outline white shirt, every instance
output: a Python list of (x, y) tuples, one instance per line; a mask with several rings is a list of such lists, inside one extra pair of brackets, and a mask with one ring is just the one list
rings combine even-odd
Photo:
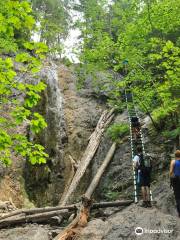
[(138, 155), (135, 155), (133, 159), (133, 163), (134, 167), (138, 167), (140, 164), (139, 160), (140, 162), (140, 159)]

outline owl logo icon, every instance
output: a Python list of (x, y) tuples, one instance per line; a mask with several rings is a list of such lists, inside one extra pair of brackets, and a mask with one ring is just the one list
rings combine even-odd
[(143, 228), (139, 227), (135, 228), (135, 234), (140, 236), (141, 235), (142, 235), (144, 231), (143, 232)]

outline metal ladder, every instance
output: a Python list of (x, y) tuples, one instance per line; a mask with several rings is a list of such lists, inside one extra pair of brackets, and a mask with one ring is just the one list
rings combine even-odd
[[(125, 90), (125, 94), (127, 109), (129, 122), (130, 132), (130, 142), (131, 148), (132, 166), (134, 157), (136, 154), (136, 149), (137, 145), (142, 147), (143, 154), (145, 157), (145, 151), (143, 134), (140, 126), (140, 136), (137, 141), (133, 139), (133, 134), (132, 117), (136, 117), (140, 123), (139, 115), (138, 117), (137, 111), (134, 104), (132, 92), (128, 90)], [(133, 174), (134, 192), (134, 200), (136, 204), (139, 200), (138, 188), (137, 179), (137, 173), (135, 168), (133, 166)], [(150, 199), (152, 202), (152, 193), (150, 189)]]

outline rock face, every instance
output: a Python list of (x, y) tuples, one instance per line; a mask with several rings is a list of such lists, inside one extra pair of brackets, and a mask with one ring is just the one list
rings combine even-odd
[[(153, 182), (152, 190), (153, 190), (154, 203), (152, 208), (141, 208), (141, 201), (137, 204), (133, 204), (130, 206), (123, 209), (119, 208), (112, 208), (100, 211), (99, 214), (100, 218), (91, 220), (90, 221), (85, 229), (83, 229), (80, 240), (112, 240), (110, 239), (119, 240), (125, 240), (123, 239), (131, 240), (135, 239), (152, 240), (163, 240), (165, 239), (180, 240), (180, 220), (177, 216), (174, 197), (172, 191), (169, 187), (168, 179), (168, 175), (167, 173), (160, 176), (157, 182)], [(143, 234), (139, 236), (136, 234), (137, 228), (142, 228)]]
[[(37, 109), (45, 118), (48, 124), (48, 126), (40, 136), (33, 136), (33, 138), (45, 146), (49, 155), (49, 161), (44, 165), (40, 165), (32, 166), (28, 163), (25, 170), (26, 188), (30, 198), (37, 206), (50, 205), (57, 205), (73, 177), (75, 169), (71, 160), (75, 161), (77, 165), (87, 145), (88, 139), (96, 125), (104, 108), (104, 105), (100, 103), (95, 99), (90, 96), (85, 94), (82, 97), (76, 88), (76, 79), (68, 68), (63, 65), (58, 65), (52, 64), (44, 67), (39, 75), (47, 83), (47, 88)], [(82, 181), (82, 186), (77, 193), (78, 196), (84, 187)]]
[(47, 164), (33, 166), (27, 163), (27, 167), (25, 169), (25, 176), (27, 192), (29, 193), (29, 196), (32, 201), (39, 206), (49, 204), (57, 204), (58, 202), (59, 194), (62, 194), (64, 187), (64, 170), (65, 166), (63, 154), (64, 155), (63, 150), (64, 146), (67, 142), (66, 127), (64, 116), (63, 105), (63, 98), (62, 94), (60, 90), (59, 82), (57, 72), (57, 66), (53, 64), (45, 66), (40, 73), (40, 78), (44, 80), (47, 85), (47, 87), (42, 97), (42, 99), (37, 109), (40, 113), (44, 116), (48, 126), (43, 132), (40, 136), (31, 136), (34, 140), (39, 142), (45, 146), (46, 150), (49, 155), (49, 159)]
[[(105, 105), (93, 97), (90, 90), (80, 92), (77, 90), (76, 83), (77, 80), (70, 70), (66, 67), (61, 64), (58, 68), (58, 74), (60, 85), (64, 100), (64, 111), (67, 129), (68, 142), (64, 148), (64, 152), (65, 172), (66, 170), (65, 179), (66, 185), (64, 193), (65, 193), (74, 175), (75, 171), (74, 165), (70, 160), (71, 156), (77, 165), (81, 158), (84, 151), (88, 144), (88, 140), (90, 136), (94, 130), (103, 110), (105, 109)], [(79, 197), (85, 190), (87, 186), (91, 174), (89, 168), (85, 176), (82, 180), (80, 185), (75, 193), (75, 197)]]
[[(133, 183), (132, 172), (132, 165), (130, 145), (129, 139), (126, 137), (121, 140), (117, 147), (116, 151), (104, 175), (103, 175), (99, 185), (96, 191), (95, 196), (98, 200), (114, 200), (120, 198), (122, 191), (123, 197), (130, 198), (132, 199), (133, 195), (133, 188), (132, 181)], [(97, 171), (98, 168), (103, 161), (112, 143), (112, 141), (108, 137), (106, 133), (103, 138), (95, 156), (93, 160), (91, 171), (93, 177)], [(123, 114), (119, 114), (115, 117), (114, 122), (119, 124), (122, 123), (128, 123), (127, 113), (126, 110)], [(130, 186), (130, 189), (127, 188)]]
[[(31, 136), (46, 147), (50, 157), (49, 161), (44, 165), (31, 166), (26, 163), (24, 174), (26, 188), (29, 198), (36, 206), (51, 205), (57, 205), (68, 187), (76, 170), (73, 162), (78, 163), (88, 143), (88, 139), (96, 126), (100, 116), (105, 107), (104, 100), (96, 98), (91, 90), (89, 85), (79, 93), (76, 88), (76, 79), (68, 68), (62, 65), (46, 65), (41, 73), (41, 77), (47, 82), (47, 88), (38, 107), (39, 112), (43, 114), (48, 124), (48, 128), (39, 136)], [(163, 138), (149, 128), (149, 119), (145, 118), (141, 116), (144, 121), (142, 128), (144, 135), (145, 150), (153, 156), (153, 171), (152, 186), (153, 198), (158, 203), (151, 209), (145, 209), (133, 204), (126, 208), (114, 208), (98, 211), (94, 214), (97, 218), (91, 219), (86, 228), (84, 228), (80, 237), (81, 240), (113, 240), (130, 240), (135, 239), (158, 240), (165, 239), (180, 240), (180, 222), (177, 217), (173, 193), (169, 186), (168, 171), (170, 158), (170, 154), (173, 149), (173, 145), (168, 143), (164, 143)], [(129, 139), (127, 135), (119, 144), (112, 160), (108, 168), (104, 174), (94, 195), (94, 199), (99, 200), (133, 199), (133, 178), (131, 152)], [(51, 239), (49, 233), (49, 229), (41, 226), (30, 225), (28, 226), (5, 230), (0, 230), (0, 239), (5, 240), (30, 240), (42, 240)], [(76, 200), (84, 192), (95, 174), (98, 168), (103, 161), (112, 143), (111, 139), (105, 134), (98, 149), (94, 158), (80, 184), (75, 194)], [(4, 201), (12, 196), (12, 189), (14, 197), (18, 193), (23, 191), (16, 190), (18, 184), (14, 184), (7, 188), (7, 183), (12, 182), (6, 177), (0, 184), (0, 196)], [(115, 123), (128, 123), (127, 113), (125, 110), (122, 114), (118, 114), (114, 120)], [(165, 233), (145, 233), (149, 230), (158, 230), (162, 231), (165, 229), (174, 231)], [(134, 233), (137, 227), (143, 228), (144, 232), (140, 237)], [(16, 175), (21, 175), (24, 167), (24, 163), (17, 168)], [(23, 198), (22, 192), (19, 196)], [(23, 200), (19, 200), (16, 202), (23, 202)], [(0, 169), (0, 174), (4, 172)], [(2, 191), (3, 187), (7, 190)]]
[[(114, 239), (115, 240), (124, 240), (141, 239), (150, 240), (167, 239), (180, 240), (180, 221), (177, 215), (173, 191), (170, 189), (168, 171), (169, 167), (170, 155), (173, 149), (173, 145), (164, 143), (162, 137), (148, 128), (147, 129), (146, 121), (142, 128), (144, 135), (145, 148), (146, 152), (150, 153), (153, 159), (153, 164), (152, 185), (151, 187), (155, 204), (151, 209), (147, 209), (140, 207), (140, 204), (133, 204), (127, 208), (121, 209), (114, 208), (104, 210), (99, 213), (100, 219), (94, 219), (89, 222), (86, 228), (82, 231), (81, 240), (101, 239), (106, 240)], [(98, 188), (96, 195), (99, 199), (107, 198), (107, 194), (109, 190), (109, 197), (116, 199), (126, 197), (132, 197), (133, 190), (132, 183), (132, 166), (130, 161), (131, 157), (129, 153), (130, 149), (128, 141), (127, 140), (119, 146), (115, 155)], [(104, 143), (98, 150), (96, 157), (97, 157), (99, 153), (100, 157), (105, 151), (104, 145), (108, 146), (108, 139), (104, 138)], [(143, 234), (139, 236), (135, 232), (135, 228), (137, 232), (139, 227), (143, 229), (138, 230), (143, 232)], [(123, 115), (120, 115), (118, 121), (123, 121)], [(100, 159), (98, 156), (98, 161), (96, 158), (96, 165)]]
[[(122, 240), (126, 239), (129, 240), (138, 239), (155, 240), (159, 239), (164, 240), (169, 239), (176, 240), (180, 240), (180, 220), (175, 217), (163, 213), (156, 209), (155, 207), (151, 209), (145, 209), (136, 205), (132, 204), (131, 206), (109, 217), (104, 221), (98, 219), (90, 221), (87, 227), (83, 230), (81, 235), (80, 240), (112, 240), (110, 239), (117, 240)], [(138, 228), (142, 228), (143, 230), (140, 229), (140, 234), (142, 230), (143, 231), (142, 235), (138, 236), (136, 232), (138, 232)]]

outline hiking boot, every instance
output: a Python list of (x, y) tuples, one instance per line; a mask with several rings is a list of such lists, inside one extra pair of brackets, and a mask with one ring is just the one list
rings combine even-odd
[(152, 201), (147, 201), (147, 207), (151, 207), (150, 208), (152, 207), (151, 202)]
[(147, 202), (145, 201), (144, 200), (141, 206), (142, 207), (143, 207), (147, 208), (148, 206), (147, 207)]

